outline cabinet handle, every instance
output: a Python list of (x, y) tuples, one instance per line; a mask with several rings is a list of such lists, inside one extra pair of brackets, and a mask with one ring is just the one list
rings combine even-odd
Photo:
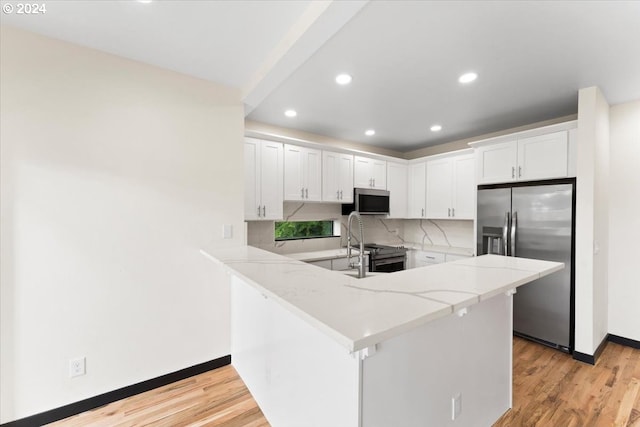
[(455, 217), (455, 208), (451, 208), (452, 213), (452, 217)]
[(308, 188), (306, 188), (305, 191), (305, 198), (308, 199)]
[(343, 190), (340, 190), (340, 198), (342, 201), (343, 197)]
[(266, 217), (266, 206), (264, 206), (262, 207), (263, 211), (263, 217)]
[(448, 217), (451, 217), (451, 208), (448, 208)]
[(432, 256), (425, 255), (425, 258), (435, 260), (435, 258), (436, 257)]
[(421, 211), (421, 215), (423, 218), (425, 214), (424, 213), (424, 208), (422, 208)]
[(515, 166), (512, 166), (512, 178), (515, 178)]
[(338, 189), (336, 192), (336, 196), (339, 201), (340, 198), (340, 192)]
[(259, 204), (257, 210), (258, 211), (257, 214), (258, 212), (258, 217), (261, 217), (261, 207)]
[(518, 176), (521, 177), (522, 177), (522, 168), (520, 165), (518, 169), (519, 171), (519, 172)]
[(373, 178), (373, 187), (375, 187), (375, 178)]
[(304, 188), (301, 188), (301, 198), (304, 199)]

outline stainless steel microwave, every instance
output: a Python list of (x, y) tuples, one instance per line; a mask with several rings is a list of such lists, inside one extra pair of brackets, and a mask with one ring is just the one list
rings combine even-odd
[(380, 215), (389, 215), (390, 192), (386, 190), (379, 190), (364, 188), (354, 188), (354, 204), (342, 204), (342, 214), (347, 215), (355, 210), (361, 214)]

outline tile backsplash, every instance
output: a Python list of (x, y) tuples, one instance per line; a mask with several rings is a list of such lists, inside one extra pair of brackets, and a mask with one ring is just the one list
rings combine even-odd
[[(473, 232), (473, 221), (449, 220), (387, 219), (381, 216), (363, 216), (363, 223), (365, 242), (392, 245), (401, 245), (408, 243), (466, 248), (472, 248), (474, 239)], [(313, 220), (341, 220), (341, 236), (328, 238), (281, 241), (276, 242), (274, 236), (274, 221), (251, 221), (247, 223), (247, 243), (252, 246), (281, 254), (335, 249), (346, 246), (347, 240), (347, 216), (341, 216), (341, 204), (298, 202), (284, 202), (284, 219), (298, 221)], [(357, 241), (356, 223), (354, 222), (352, 232)]]

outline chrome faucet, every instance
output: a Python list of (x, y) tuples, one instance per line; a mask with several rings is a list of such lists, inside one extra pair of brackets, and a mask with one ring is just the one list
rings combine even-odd
[[(360, 215), (357, 211), (353, 211), (349, 214), (348, 221), (347, 251), (347, 257), (349, 264), (350, 268), (358, 267), (358, 278), (364, 278), (366, 274), (365, 264), (364, 259), (364, 239), (363, 226), (362, 219)], [(357, 219), (359, 226), (359, 247), (358, 264), (351, 263), (351, 252), (352, 248), (351, 241), (352, 236), (351, 229), (351, 224), (354, 217)]]

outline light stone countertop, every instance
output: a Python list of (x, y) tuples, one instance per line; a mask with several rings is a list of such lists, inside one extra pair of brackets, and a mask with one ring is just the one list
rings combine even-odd
[(401, 334), (423, 324), (451, 314), (521, 285), (564, 268), (564, 263), (491, 255), (487, 255), (361, 279), (328, 270), (297, 260), (249, 246), (230, 248), (201, 250), (202, 254), (225, 267), (228, 271), (244, 280), (268, 298), (272, 299), (333, 338), (351, 352), (360, 350)]
[[(346, 248), (340, 248), (338, 249), (293, 253), (283, 255), (294, 259), (306, 262), (340, 258), (346, 258)], [(452, 254), (458, 255), (473, 256), (474, 254), (473, 249), (469, 248), (463, 248), (447, 246), (429, 245), (422, 245), (419, 243), (408, 243), (403, 244), (405, 248), (412, 250), (418, 250)], [(353, 252), (357, 257), (357, 249)], [(367, 250), (364, 254), (368, 254)]]
[(474, 252), (473, 248), (466, 248), (449, 246), (429, 245), (427, 244), (423, 245), (419, 243), (412, 243), (408, 242), (403, 245), (409, 249), (442, 253), (460, 255), (469, 256), (473, 256)]

